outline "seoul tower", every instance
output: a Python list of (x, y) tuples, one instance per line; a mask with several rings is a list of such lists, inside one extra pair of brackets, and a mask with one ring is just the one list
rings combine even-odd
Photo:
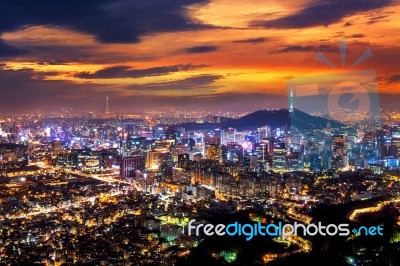
[(294, 96), (293, 95), (293, 89), (290, 89), (290, 93), (289, 104), (289, 112), (292, 113), (293, 113), (294, 108), (293, 105)]
[(294, 89), (292, 88), (290, 89), (289, 102), (289, 129), (292, 125), (293, 127), (294, 119)]

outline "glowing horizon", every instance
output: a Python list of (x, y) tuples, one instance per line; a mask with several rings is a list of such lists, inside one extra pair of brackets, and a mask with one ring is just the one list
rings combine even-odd
[[(326, 2), (304, 1), (270, 2), (253, 0), (233, 5), (228, 0), (187, 0), (168, 5), (160, 1), (151, 1), (145, 6), (126, 1), (73, 4), (27, 4), (27, 16), (4, 17), (0, 27), (0, 74), (3, 96), (0, 105), (0, 112), (5, 112), (40, 108), (46, 110), (58, 110), (62, 107), (95, 109), (103, 108), (105, 96), (109, 96), (114, 109), (137, 112), (167, 107), (182, 109), (199, 108), (228, 110), (252, 110), (263, 107), (287, 107), (286, 92), (286, 81), (290, 78), (321, 75), (346, 71), (369, 47), (374, 55), (350, 70), (376, 69), (383, 107), (392, 108), (396, 101), (384, 95), (394, 94), (398, 97), (400, 77), (398, 56), (399, 52), (398, 38), (395, 34), (400, 27), (400, 22), (396, 15), (400, 8), (397, 1), (370, 1), (348, 4), (340, 0)], [(341, 67), (338, 43), (342, 38), (347, 40), (347, 54), (345, 68)], [(333, 69), (316, 60), (315, 55), (320, 50), (337, 68)], [(58, 10), (58, 20), (50, 14), (51, 8)], [(10, 15), (18, 9), (11, 6), (7, 8)], [(84, 8), (93, 11), (86, 14), (78, 11)], [(105, 15), (100, 21), (95, 16)]]

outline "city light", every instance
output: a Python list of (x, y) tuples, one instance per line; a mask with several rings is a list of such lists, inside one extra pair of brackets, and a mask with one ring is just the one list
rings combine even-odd
[(398, 30), (400, 26), (400, 1), (259, 1), (200, 0), (178, 1), (0, 1), (0, 60), (0, 265), (205, 265), (400, 265), (400, 70)]

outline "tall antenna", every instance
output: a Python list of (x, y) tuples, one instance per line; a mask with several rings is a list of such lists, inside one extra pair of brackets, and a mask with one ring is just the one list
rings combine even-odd
[(110, 113), (109, 106), (109, 98), (107, 95), (106, 100), (106, 104), (105, 113), (105, 117), (108, 118)]

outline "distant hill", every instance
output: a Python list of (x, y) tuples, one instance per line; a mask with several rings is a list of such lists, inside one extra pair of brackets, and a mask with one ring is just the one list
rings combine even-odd
[(231, 120), (224, 123), (222, 127), (231, 127), (239, 129), (243, 129), (259, 127), (263, 126), (268, 125), (274, 128), (283, 127), (287, 127), (291, 125), (295, 126), (300, 130), (304, 130), (321, 129), (326, 128), (328, 122), (330, 122), (332, 128), (338, 128), (344, 126), (342, 123), (324, 118), (310, 115), (304, 112), (298, 110), (294, 110), (291, 119), (289, 110), (285, 109), (278, 110), (260, 110), (249, 114), (238, 119)]
[(296, 127), (300, 130), (304, 130), (321, 129), (326, 128), (328, 122), (330, 123), (332, 128), (338, 128), (345, 127), (346, 125), (342, 123), (335, 120), (325, 118), (311, 115), (301, 111), (295, 109), (294, 111), (294, 115), (292, 117), (292, 126)]
[(239, 129), (247, 129), (265, 126), (268, 125), (274, 128), (286, 126), (290, 125), (289, 113), (288, 110), (282, 109), (280, 110), (262, 110), (256, 111), (240, 118), (231, 120), (224, 123), (223, 127), (231, 127)]
[(345, 126), (345, 125), (337, 121), (315, 116), (310, 115), (304, 112), (295, 109), (291, 119), (289, 110), (285, 109), (278, 110), (260, 110), (237, 119), (227, 119), (221, 123), (187, 123), (178, 125), (190, 130), (196, 129), (201, 130), (217, 128), (217, 127), (224, 128), (232, 127), (240, 130), (245, 129), (253, 129), (267, 125), (271, 126), (273, 128), (294, 126), (301, 130), (321, 129), (326, 128), (328, 122), (330, 122), (332, 128), (337, 128)]

